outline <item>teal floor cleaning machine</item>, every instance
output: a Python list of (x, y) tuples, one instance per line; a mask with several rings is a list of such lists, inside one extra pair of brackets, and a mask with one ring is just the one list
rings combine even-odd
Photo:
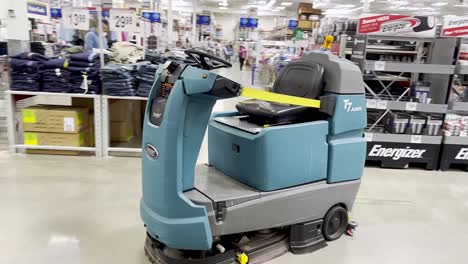
[[(184, 51), (192, 62), (185, 64), (169, 60), (156, 71), (156, 79), (149, 96), (145, 114), (142, 147), (142, 181), (143, 195), (140, 206), (140, 212), (147, 231), (145, 253), (153, 263), (196, 264), (264, 263), (289, 251), (297, 255), (314, 251), (339, 238), (348, 229), (348, 213), (352, 208), (359, 189), (365, 161), (366, 147), (363, 130), (366, 126), (366, 111), (363, 79), (359, 68), (349, 61), (330, 54), (312, 53), (289, 63), (281, 69), (272, 88), (273, 93), (320, 100), (320, 109), (251, 99), (238, 103), (235, 112), (211, 113), (217, 100), (240, 96), (242, 85), (211, 71), (232, 65), (227, 61), (197, 50)], [(197, 165), (197, 158), (208, 127), (208, 164)]]

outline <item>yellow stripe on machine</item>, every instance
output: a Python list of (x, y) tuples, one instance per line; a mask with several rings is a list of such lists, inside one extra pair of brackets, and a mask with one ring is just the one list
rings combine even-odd
[(241, 96), (272, 102), (294, 105), (309, 107), (316, 108), (320, 108), (320, 100), (311, 99), (300, 97), (292, 96), (281, 94), (269, 92), (247, 87), (242, 88)]

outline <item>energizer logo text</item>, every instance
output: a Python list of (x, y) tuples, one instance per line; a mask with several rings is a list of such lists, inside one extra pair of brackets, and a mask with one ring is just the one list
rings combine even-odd
[(423, 149), (410, 149), (410, 147), (402, 148), (384, 148), (383, 149), (381, 145), (374, 145), (370, 152), (369, 151), (369, 156), (382, 157), (390, 157), (394, 160), (398, 160), (401, 158), (406, 158), (417, 159), (422, 158), (423, 154), (427, 151)]
[(468, 160), (468, 148), (461, 148), (459, 152), (455, 158), (455, 159), (460, 160)]

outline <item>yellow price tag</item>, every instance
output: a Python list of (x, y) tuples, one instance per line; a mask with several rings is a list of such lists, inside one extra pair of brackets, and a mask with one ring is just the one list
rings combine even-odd
[(266, 101), (279, 103), (286, 104), (302, 106), (316, 108), (320, 108), (320, 100), (311, 99), (307, 98), (292, 96), (281, 94), (269, 92), (251, 88), (244, 87), (242, 90), (241, 95), (247, 97)]
[(22, 116), (24, 124), (25, 123), (36, 123), (36, 115), (34, 110), (23, 109), (22, 112)]
[(23, 134), (24, 138), (24, 144), (27, 145), (38, 145), (38, 138), (36, 133), (32, 133), (26, 132)]

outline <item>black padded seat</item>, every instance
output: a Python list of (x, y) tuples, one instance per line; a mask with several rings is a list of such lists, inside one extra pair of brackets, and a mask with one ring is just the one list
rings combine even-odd
[[(271, 92), (288, 95), (313, 99), (317, 99), (321, 94), (323, 87), (323, 77), (324, 71), (323, 66), (314, 62), (307, 62), (299, 60), (289, 63), (280, 71)], [(284, 104), (274, 103), (255, 99), (241, 102), (236, 105), (237, 110), (243, 115), (248, 115), (251, 122), (263, 125), (266, 124), (291, 123), (306, 121), (318, 110), (306, 107)]]

